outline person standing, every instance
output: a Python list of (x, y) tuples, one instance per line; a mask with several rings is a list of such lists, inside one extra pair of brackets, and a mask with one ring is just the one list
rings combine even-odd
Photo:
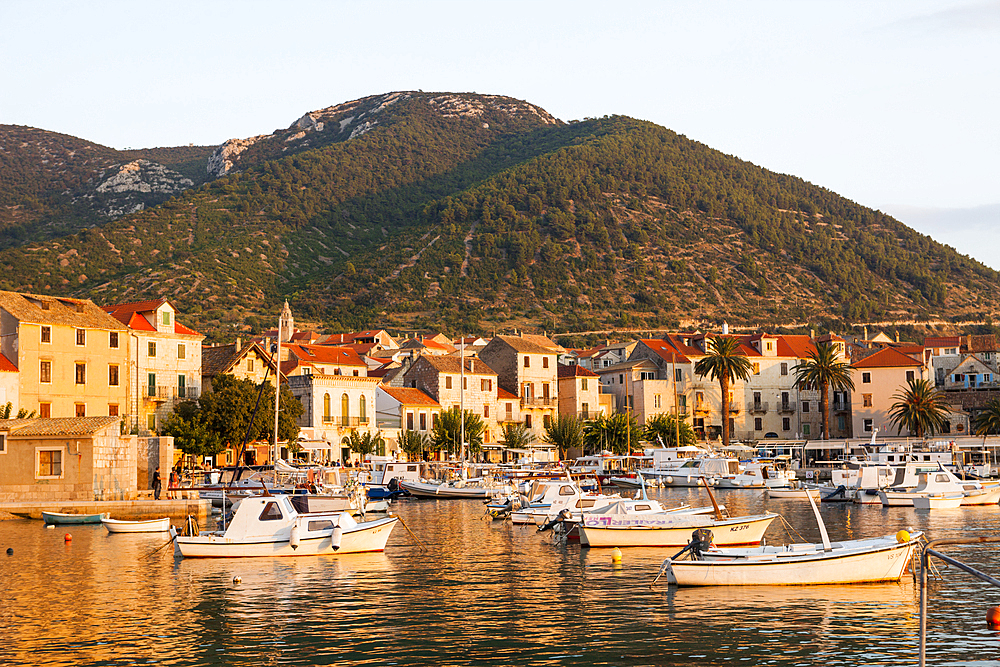
[(160, 470), (158, 466), (155, 469), (154, 474), (152, 480), (152, 487), (154, 494), (154, 500), (159, 500), (161, 492), (162, 483), (160, 475)]
[(179, 476), (177, 468), (173, 468), (170, 473), (168, 487), (167, 497), (175, 500), (178, 496)]

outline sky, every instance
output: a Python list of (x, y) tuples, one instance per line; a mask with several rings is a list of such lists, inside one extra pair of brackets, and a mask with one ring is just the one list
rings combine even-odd
[(68, 134), (117, 148), (213, 144), (285, 128), (306, 112), (372, 94), (403, 90), (491, 93), (525, 99), (564, 120), (620, 114), (651, 121), (717, 149), (777, 172), (793, 174), (871, 208), (879, 209), (998, 270), (1000, 265), (1000, 1), (905, 0), (673, 1), (642, 2), (532, 1), (271, 2), (216, 0), (153, 2), (0, 0), (0, 123), (27, 125)]

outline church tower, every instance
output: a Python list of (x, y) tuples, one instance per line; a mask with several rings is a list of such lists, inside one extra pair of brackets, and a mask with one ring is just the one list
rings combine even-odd
[(294, 331), (294, 320), (288, 303), (286, 299), (280, 316), (278, 334), (281, 342), (284, 343), (288, 342), (292, 339), (292, 335)]

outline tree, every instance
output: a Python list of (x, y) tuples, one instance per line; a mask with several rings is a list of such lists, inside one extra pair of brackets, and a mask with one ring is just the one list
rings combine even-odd
[(368, 455), (377, 452), (384, 455), (385, 447), (384, 439), (380, 431), (372, 432), (368, 431), (363, 434), (359, 434), (358, 430), (352, 430), (348, 437), (348, 443), (351, 450), (356, 453), (360, 454), (363, 460)]
[(561, 414), (555, 419), (549, 421), (545, 428), (544, 440), (557, 447), (560, 460), (565, 460), (571, 448), (582, 449), (584, 443), (583, 438), (583, 431), (580, 420), (573, 414)]
[(987, 435), (1000, 433), (1000, 399), (995, 399), (988, 403), (981, 413), (977, 416), (975, 421), (976, 435), (981, 435), (984, 439), (984, 444)]
[[(454, 407), (448, 410), (442, 411), (434, 425), (432, 432), (432, 441), (435, 448), (446, 451), (450, 454), (461, 454), (462, 410), (458, 407)], [(480, 416), (466, 409), (464, 423), (465, 439), (469, 453), (478, 453), (482, 447), (485, 427)]]
[(187, 401), (177, 405), (174, 410), (163, 423), (160, 430), (165, 435), (173, 437), (175, 446), (185, 454), (198, 457), (207, 456), (216, 456), (225, 449), (225, 445), (221, 440), (218, 433), (212, 430), (201, 417), (197, 403), (193, 401)]
[(943, 429), (949, 409), (945, 401), (944, 393), (938, 390), (927, 380), (917, 379), (907, 381), (907, 388), (892, 397), (896, 400), (888, 411), (891, 422), (897, 425), (897, 434), (901, 433), (904, 427), (917, 438), (921, 438), (925, 435), (933, 435), (937, 431)]
[(504, 446), (509, 449), (525, 449), (536, 440), (535, 435), (531, 432), (521, 423), (509, 423), (501, 426), (501, 441)]
[(407, 455), (407, 459), (411, 461), (420, 460), (423, 456), (424, 452), (430, 449), (432, 442), (430, 437), (415, 430), (408, 430), (403, 432), (398, 442), (400, 449)]
[(749, 379), (752, 372), (752, 364), (741, 351), (738, 339), (728, 336), (716, 336), (710, 340), (708, 347), (708, 354), (697, 362), (694, 367), (694, 372), (703, 377), (708, 376), (713, 380), (718, 380), (721, 392), (722, 447), (728, 447), (730, 443), (729, 420), (729, 388), (732, 382), (737, 379), (745, 381)]
[[(661, 413), (650, 417), (644, 427), (644, 438), (652, 442), (658, 442), (665, 447), (678, 446), (678, 420), (674, 415)], [(679, 426), (680, 446), (696, 445), (697, 438), (692, 428), (685, 420), (679, 420)]]
[(632, 413), (617, 413), (609, 417), (602, 415), (597, 419), (586, 424), (583, 429), (583, 439), (588, 451), (597, 452), (608, 450), (615, 454), (627, 454), (632, 447), (638, 445), (642, 435), (642, 429), (638, 424), (635, 417)]
[(837, 347), (829, 343), (815, 345), (815, 350), (809, 350), (807, 359), (792, 368), (797, 383), (804, 383), (820, 389), (820, 408), (822, 416), (822, 434), (824, 440), (828, 440), (830, 436), (829, 424), (830, 420), (829, 390), (840, 391), (854, 390), (855, 386), (851, 374), (851, 367), (848, 362), (839, 360), (837, 356)]

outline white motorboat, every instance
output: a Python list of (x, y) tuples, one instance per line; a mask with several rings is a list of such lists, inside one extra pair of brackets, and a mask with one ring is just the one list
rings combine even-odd
[[(794, 478), (794, 471), (780, 471), (771, 461), (750, 461), (744, 465), (742, 470), (733, 475), (725, 475), (716, 479), (715, 488), (724, 489), (740, 488), (745, 489), (789, 488), (791, 482)], [(785, 472), (792, 474), (790, 478)]]
[(168, 517), (146, 520), (117, 520), (106, 518), (102, 519), (101, 522), (109, 533), (136, 533), (167, 532), (170, 528), (170, 517)]
[(943, 494), (952, 495), (959, 494), (964, 496), (963, 482), (952, 473), (940, 467), (935, 470), (927, 472), (918, 472), (917, 477), (917, 483), (913, 485), (900, 485), (881, 490), (879, 494), (883, 506), (887, 507), (908, 506), (914, 506), (913, 500), (918, 497)]
[(171, 527), (176, 552), (183, 557), (224, 557), (307, 556), (382, 551), (398, 518), (393, 516), (360, 523), (356, 522), (349, 512), (298, 513), (287, 495), (255, 496), (242, 499), (225, 531), (199, 531), (199, 535), (181, 536), (175, 527)]
[(790, 488), (769, 488), (765, 490), (765, 496), (770, 499), (797, 499), (806, 500), (807, 494), (818, 500), (822, 500), (822, 491), (820, 488), (810, 487)]
[(636, 514), (585, 514), (578, 528), (581, 546), (600, 547), (626, 547), (633, 546), (656, 547), (685, 546), (688, 542), (692, 529), (705, 528), (712, 530), (720, 544), (729, 545), (759, 544), (770, 523), (777, 518), (778, 514), (770, 514), (718, 519), (705, 514), (715, 511), (709, 507), (682, 510), (671, 512)]
[[(692, 541), (679, 553), (663, 562), (656, 579), (666, 573), (668, 583), (684, 586), (750, 585), (802, 585), (868, 583), (899, 580), (911, 558), (921, 536), (919, 532), (911, 534), (905, 531), (882, 537), (831, 543), (817, 505), (811, 495), (806, 495), (817, 521), (821, 537), (820, 544), (805, 543), (738, 549), (719, 549), (712, 544), (712, 531), (699, 530), (694, 533)], [(687, 551), (691, 551), (691, 560), (678, 560)]]
[(494, 487), (482, 486), (478, 482), (482, 480), (468, 479), (470, 480), (459, 480), (452, 482), (444, 482), (437, 484), (426, 482), (416, 482), (408, 480), (401, 480), (398, 485), (415, 497), (422, 498), (451, 499), (474, 499), (485, 500), (489, 498), (500, 489)]
[(984, 483), (977, 481), (966, 480), (961, 483), (964, 491), (964, 495), (961, 506), (997, 505), (1000, 500), (1000, 483), (995, 482), (989, 483)]
[(695, 487), (715, 484), (717, 479), (725, 477), (732, 477), (740, 473), (738, 460), (734, 458), (722, 457), (706, 457), (687, 461), (677, 469), (666, 474), (658, 476), (661, 482), (666, 486)]
[(928, 494), (921, 496), (917, 496), (912, 499), (912, 504), (915, 509), (953, 509), (961, 507), (965, 495), (961, 493), (937, 493), (935, 494)]

